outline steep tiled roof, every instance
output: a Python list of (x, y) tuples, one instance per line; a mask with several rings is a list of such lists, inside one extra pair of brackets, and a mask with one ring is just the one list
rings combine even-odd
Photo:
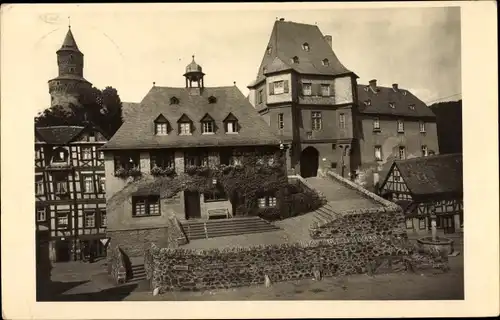
[[(183, 88), (161, 87), (156, 86), (151, 89), (139, 105), (141, 112), (131, 113), (124, 123), (104, 147), (106, 149), (138, 149), (180, 147), (236, 146), (241, 145), (274, 145), (279, 144), (279, 140), (271, 131), (267, 123), (263, 120), (237, 87), (220, 87), (204, 88), (201, 94), (190, 94), (190, 89)], [(161, 114), (168, 120), (173, 129), (168, 135), (158, 136), (154, 134), (154, 120)], [(216, 121), (216, 134), (202, 135), (200, 121), (207, 113)], [(184, 115), (193, 122), (194, 130), (191, 135), (178, 135), (177, 121)], [(239, 129), (238, 134), (225, 134), (223, 121), (230, 113), (238, 119)], [(208, 99), (211, 95), (217, 98), (216, 103), (209, 103)], [(171, 105), (171, 97), (176, 97), (179, 102)]]
[(438, 155), (402, 160), (396, 160), (395, 163), (405, 183), (413, 195), (420, 196), (444, 193), (458, 194), (462, 194), (463, 190), (463, 173), (462, 154), (448, 154), (444, 155)]
[[(275, 72), (285, 70), (292, 69), (299, 73), (304, 74), (337, 75), (351, 73), (339, 60), (317, 26), (287, 21), (276, 21), (275, 23), (258, 72), (257, 80), (252, 83), (260, 82), (264, 77), (265, 73), (263, 69), (265, 67), (267, 72)], [(303, 44), (308, 44), (309, 50), (307, 51), (303, 49)], [(293, 63), (292, 58), (298, 57), (298, 63)], [(328, 65), (323, 64), (324, 59), (328, 59)], [(270, 52), (268, 54), (268, 47)]]
[(60, 50), (70, 50), (78, 52), (80, 52), (73, 35), (71, 29), (72, 28), (69, 28), (62, 45)]
[(125, 122), (129, 117), (130, 119), (131, 115), (139, 109), (140, 103), (128, 102), (122, 102), (122, 120)]
[[(425, 117), (431, 117), (435, 118), (435, 115), (427, 105), (409, 91), (399, 88), (395, 91), (393, 88), (376, 86), (377, 92), (373, 92), (369, 85), (358, 85), (357, 88), (360, 113), (365, 114), (393, 115), (402, 116)], [(394, 108), (390, 107), (389, 103), (394, 103)], [(370, 100), (370, 106), (364, 103)], [(409, 108), (412, 104), (414, 108)]]
[(39, 127), (35, 128), (36, 132), (42, 141), (48, 144), (62, 145), (68, 143), (78, 135), (84, 128), (83, 126), (49, 126), (47, 127)]

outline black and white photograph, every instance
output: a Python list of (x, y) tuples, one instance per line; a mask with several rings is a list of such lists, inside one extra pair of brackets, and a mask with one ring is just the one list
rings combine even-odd
[[(307, 2), (299, 10), (284, 2), (239, 9), (238, 4), (186, 4), (179, 10), (175, 4), (51, 4), (2, 6), (2, 73), (16, 78), (2, 86), (2, 143), (22, 128), (27, 138), (2, 150), (3, 200), (2, 215), (23, 214), (33, 259), (27, 271), (33, 279), (34, 303), (102, 302), (297, 301), (465, 301), (468, 263), (479, 249), (465, 243), (481, 230), (470, 224), (487, 216), (493, 220), (492, 241), (498, 240), (498, 206), (483, 211), (469, 206), (468, 185), (481, 189), (477, 181), (465, 183), (465, 164), (495, 175), (486, 165), (493, 154), (481, 160), (487, 139), (499, 137), (497, 130), (477, 122), (475, 147), (466, 147), (465, 115), (499, 107), (477, 102), (465, 95), (463, 9), (460, 4), (398, 6), (368, 5), (318, 8)], [(5, 158), (16, 158), (16, 147), (28, 155), (18, 167), (7, 167)], [(23, 120), (4, 116), (4, 111), (18, 108)], [(29, 181), (11, 189), (16, 174)], [(498, 258), (492, 255), (480, 259), (482, 265)], [(498, 183), (487, 190), (498, 197)], [(15, 47), (4, 49), (6, 37)], [(9, 232), (17, 230), (10, 217)], [(464, 159), (464, 150), (475, 159)]]

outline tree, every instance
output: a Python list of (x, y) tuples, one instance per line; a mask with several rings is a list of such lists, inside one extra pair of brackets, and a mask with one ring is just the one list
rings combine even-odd
[(79, 99), (79, 105), (71, 104), (64, 106), (56, 105), (45, 110), (35, 118), (35, 126), (41, 126), (70, 125), (83, 125), (87, 122), (91, 122), (99, 127), (111, 137), (118, 130), (122, 123), (122, 104), (116, 89), (108, 86), (104, 89), (100, 90), (94, 87), (83, 93)]

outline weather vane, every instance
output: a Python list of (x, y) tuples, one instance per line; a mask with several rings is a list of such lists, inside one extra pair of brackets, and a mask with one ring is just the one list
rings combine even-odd
[(71, 28), (71, 20), (69, 19), (71, 19), (69, 15), (68, 18), (68, 27)]

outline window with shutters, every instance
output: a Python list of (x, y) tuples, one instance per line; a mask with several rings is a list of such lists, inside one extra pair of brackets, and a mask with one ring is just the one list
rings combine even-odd
[(330, 96), (330, 85), (328, 84), (322, 84), (321, 87), (321, 95), (324, 96)]
[(278, 129), (282, 130), (283, 128), (284, 130), (284, 115), (283, 113), (279, 113), (278, 116)]
[(153, 216), (160, 216), (160, 203), (159, 196), (152, 195), (150, 196), (136, 196), (132, 198), (133, 206), (133, 213), (132, 213), (134, 217)]
[(322, 129), (322, 117), (321, 112), (316, 111), (315, 113), (314, 110), (311, 114), (312, 120), (312, 130), (314, 131), (318, 131)]
[(312, 94), (312, 84), (310, 83), (302, 83), (302, 94), (305, 96), (311, 96)]

